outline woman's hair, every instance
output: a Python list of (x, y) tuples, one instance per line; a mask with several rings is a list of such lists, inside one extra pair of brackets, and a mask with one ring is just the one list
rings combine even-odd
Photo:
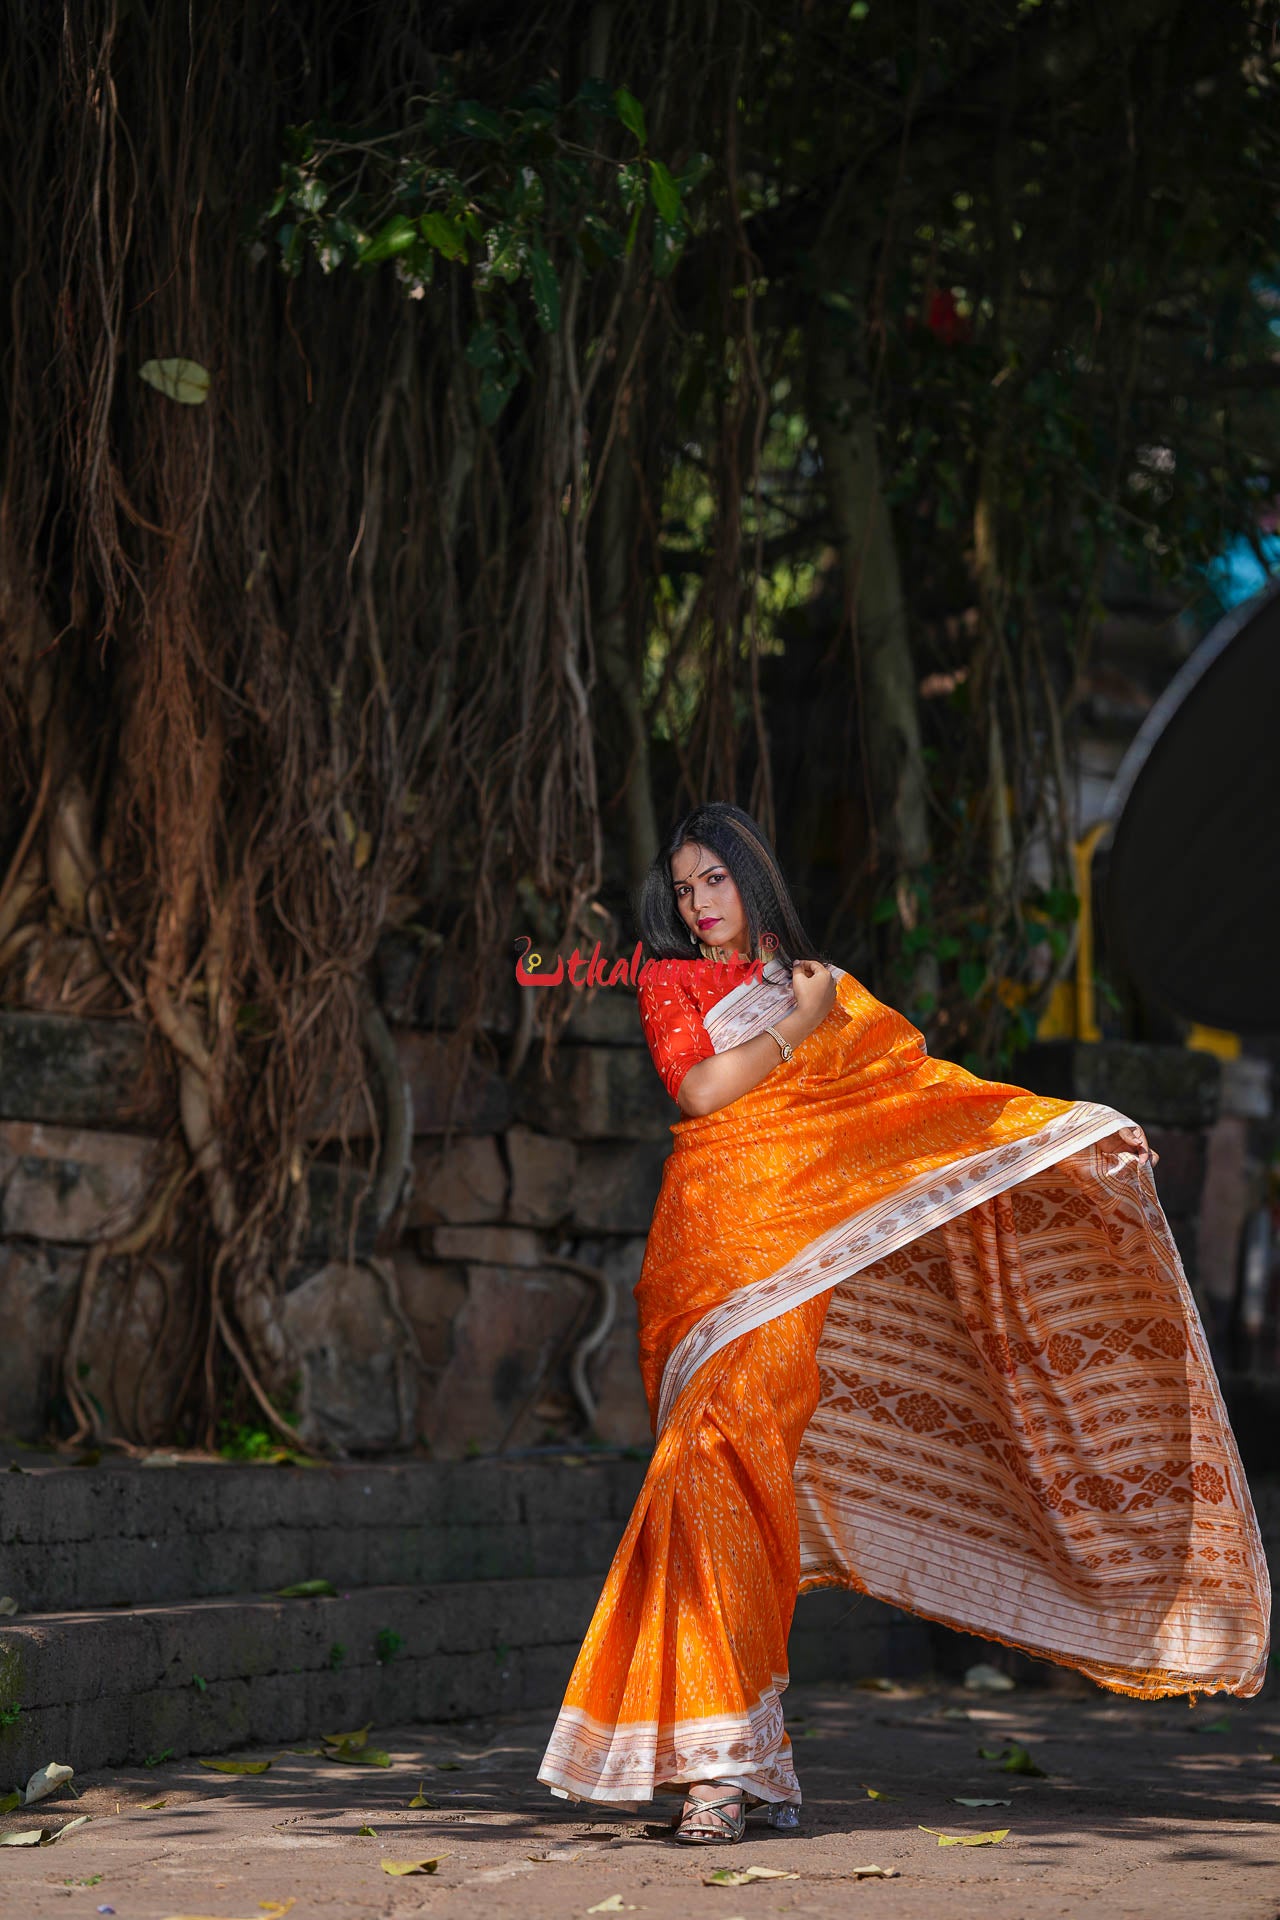
[(762, 936), (772, 935), (776, 945), (772, 949), (786, 965), (818, 956), (799, 919), (774, 851), (761, 828), (746, 812), (729, 802), (710, 802), (695, 808), (676, 824), (638, 889), (635, 906), (641, 936), (648, 953), (656, 959), (699, 957), (676, 905), (670, 866), (671, 857), (686, 843), (696, 843), (714, 854), (729, 871), (746, 911), (749, 948), (753, 956), (768, 958), (771, 943), (761, 946)]

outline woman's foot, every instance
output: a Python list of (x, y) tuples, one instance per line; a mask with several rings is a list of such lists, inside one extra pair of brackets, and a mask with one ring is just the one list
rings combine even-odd
[(748, 1795), (724, 1783), (693, 1783), (689, 1790), (675, 1836), (681, 1842), (692, 1844), (727, 1844), (743, 1839)]

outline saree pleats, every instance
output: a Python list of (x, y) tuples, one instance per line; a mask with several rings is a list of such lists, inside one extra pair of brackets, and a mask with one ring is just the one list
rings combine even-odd
[(575, 1796), (626, 1805), (649, 1799), (656, 1788), (710, 1779), (733, 1780), (765, 1800), (799, 1798), (780, 1702), (787, 1679), (786, 1647), (799, 1584), (800, 1552), (793, 1474), (798, 1448), (820, 1395), (816, 1351), (827, 1304), (821, 1296), (741, 1337), (699, 1372), (663, 1433), (571, 1679), (540, 1779)]
[[(1268, 1651), (1269, 1585), (1256, 1521), (1198, 1317), (1131, 1121), (1107, 1108), (1040, 1098), (928, 1058), (918, 1032), (841, 973), (835, 1009), (810, 1040), (758, 1088), (715, 1114), (677, 1124), (637, 1290), (642, 1373), (658, 1436), (652, 1463), (581, 1652), (539, 1777), (560, 1793), (635, 1805), (663, 1786), (727, 1779), (769, 1800), (800, 1798), (782, 1715), (788, 1629), (798, 1588), (839, 1584), (1081, 1669), (1108, 1687), (1137, 1694), (1259, 1689)], [(706, 1019), (717, 1052), (750, 1037), (792, 1005), (788, 984), (770, 978), (730, 994)]]

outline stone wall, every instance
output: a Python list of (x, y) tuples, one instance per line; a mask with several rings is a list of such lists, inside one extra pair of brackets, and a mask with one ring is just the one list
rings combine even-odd
[[(515, 1077), (477, 1061), (450, 1106), (448, 1036), (419, 1024), (439, 1012), (401, 947), (384, 952), (384, 998), (415, 1118), (411, 1184), (388, 1233), (375, 1249), (361, 1195), (366, 1176), (323, 1161), (310, 1171), (310, 1228), (300, 1264), (287, 1278), (283, 1320), (300, 1364), (300, 1432), (338, 1453), (402, 1452), (423, 1445), (441, 1459), (524, 1447), (582, 1432), (582, 1408), (570, 1380), (570, 1356), (608, 1308), (609, 1328), (584, 1377), (595, 1406), (594, 1437), (611, 1447), (648, 1446), (651, 1434), (635, 1361), (634, 1287), (676, 1111), (653, 1071), (629, 992), (603, 991), (577, 1005), (548, 1075), (537, 1042)], [(59, 1369), (88, 1246), (129, 1226), (157, 1173), (163, 1079), (133, 1022), (0, 1011), (0, 1309), (8, 1336), (0, 1353), (0, 1433), (35, 1440), (58, 1419)], [(160, 1259), (136, 1271), (109, 1261), (97, 1294), (82, 1387), (99, 1399), (110, 1425), (162, 1435), (164, 1362), (188, 1333), (180, 1274)], [(511, 1034), (491, 1031), (496, 1056), (509, 1050)]]
[[(381, 988), (415, 1115), (411, 1188), (385, 1239), (374, 1248), (360, 1201), (363, 1177), (322, 1162), (310, 1172), (311, 1226), (301, 1262), (288, 1278), (283, 1318), (300, 1363), (301, 1432), (338, 1453), (398, 1453), (424, 1446), (438, 1459), (512, 1450), (583, 1435), (583, 1416), (569, 1360), (608, 1304), (612, 1323), (584, 1369), (597, 1439), (613, 1447), (648, 1446), (650, 1428), (637, 1373), (633, 1291), (676, 1112), (652, 1068), (629, 992), (614, 988), (578, 1002), (548, 1074), (536, 1041), (516, 1076), (503, 1074), (520, 1002), (513, 982), (510, 1022), (491, 1031), (493, 1063), (473, 1063), (450, 1110), (449, 996), (401, 943), (383, 947)], [(30, 1440), (48, 1432), (58, 1413), (58, 1368), (89, 1244), (128, 1225), (155, 1176), (165, 1087), (131, 1020), (84, 1020), (44, 1013), (0, 1013), (0, 1308), (7, 1337), (0, 1351), (0, 1432)], [(1189, 1272), (1212, 1321), (1233, 1285), (1239, 1154), (1250, 1115), (1266, 1109), (1266, 1090), (1252, 1067), (1181, 1049), (1068, 1043), (1032, 1049), (1016, 1077), (1041, 1091), (1108, 1102), (1144, 1123), (1161, 1158), (1156, 1178)], [(83, 1388), (98, 1397), (109, 1422), (145, 1436), (164, 1433), (166, 1361), (183, 1347), (188, 1307), (175, 1263), (164, 1256), (136, 1269), (109, 1264), (96, 1300)]]

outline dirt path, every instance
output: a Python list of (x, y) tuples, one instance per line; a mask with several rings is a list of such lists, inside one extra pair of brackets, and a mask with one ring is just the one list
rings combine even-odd
[[(10, 1832), (90, 1813), (91, 1821), (52, 1847), (0, 1852), (0, 1912), (6, 1920), (75, 1916), (160, 1920), (182, 1915), (270, 1920), (272, 1902), (292, 1902), (291, 1920), (438, 1915), (465, 1920), (572, 1920), (602, 1909), (660, 1920), (757, 1920), (873, 1914), (879, 1920), (1194, 1920), (1280, 1920), (1280, 1701), (1137, 1703), (1087, 1690), (978, 1695), (941, 1687), (876, 1691), (828, 1687), (794, 1689), (789, 1714), (807, 1800), (800, 1834), (754, 1834), (738, 1847), (676, 1848), (651, 1821), (589, 1811), (551, 1799), (533, 1779), (549, 1719), (376, 1731), (391, 1768), (341, 1766), (312, 1753), (256, 1752), (272, 1766), (259, 1777), (224, 1776), (188, 1762), (86, 1777), (78, 1804), (65, 1794), (0, 1822)], [(704, 1874), (756, 1865), (797, 1876), (737, 1885), (704, 1885)], [(922, 1826), (967, 1835), (1008, 1827), (1008, 1837), (993, 1846), (941, 1846)], [(1045, 1776), (1005, 1771), (997, 1758), (1016, 1741)], [(390, 1877), (380, 1862), (435, 1858), (433, 1876)], [(953, 1797), (1008, 1799), (1008, 1807), (963, 1808)], [(857, 1880), (857, 1868), (896, 1868), (894, 1879)], [(420, 1786), (431, 1806), (409, 1807)]]

